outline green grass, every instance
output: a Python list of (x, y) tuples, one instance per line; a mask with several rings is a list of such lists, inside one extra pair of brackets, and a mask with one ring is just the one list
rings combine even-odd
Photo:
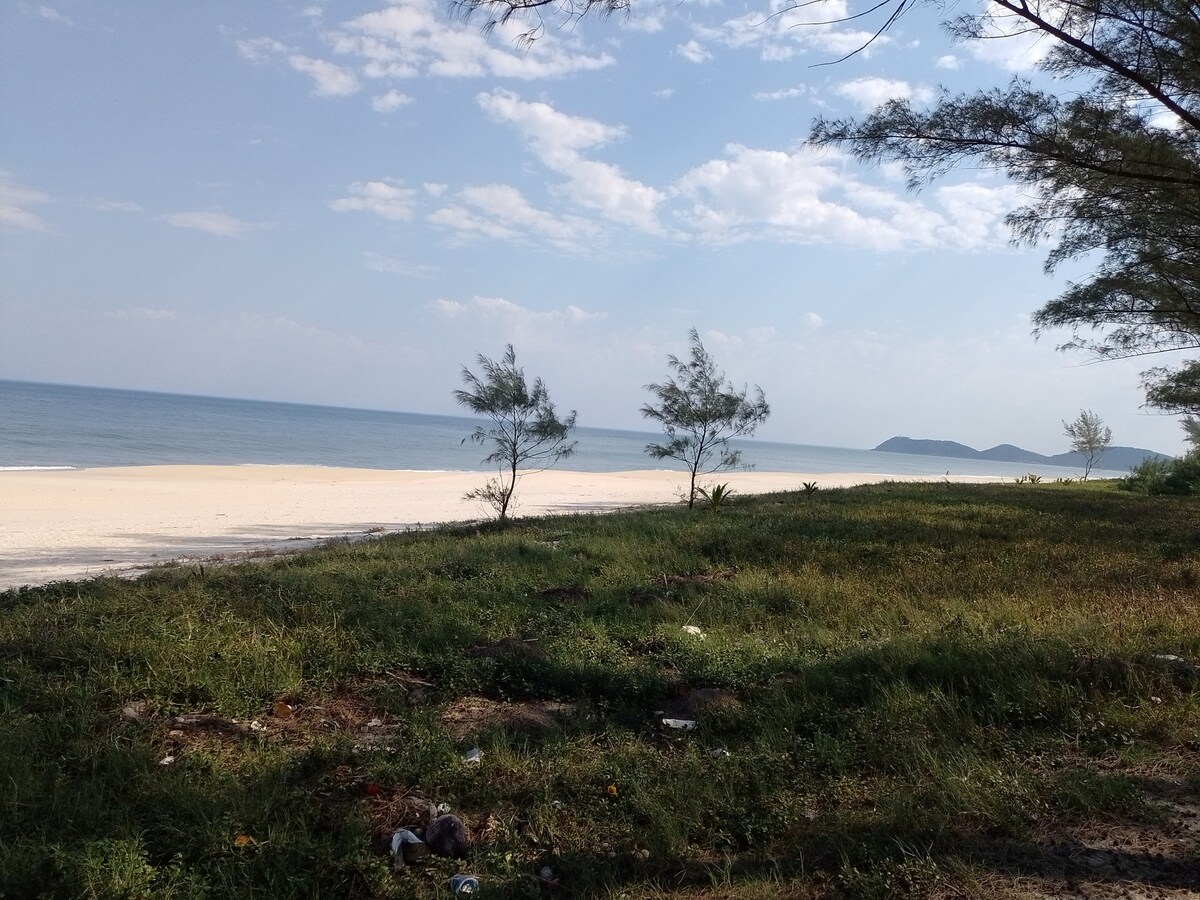
[[(1033, 879), (1136, 880), (1171, 891), (1200, 871), (1195, 853), (1144, 866), (1180, 809), (1196, 808), (1200, 724), (1199, 500), (1141, 497), (1095, 485), (887, 485), (725, 500), (717, 510), (660, 509), (602, 516), (521, 520), (510, 528), (445, 529), (227, 567), (161, 569), (134, 582), (104, 579), (0, 593), (0, 896), (15, 898), (440, 897), (455, 870), (477, 872), (488, 897), (542, 897), (535, 872), (548, 863), (562, 879), (559, 897), (1005, 896)], [(468, 860), (436, 860), (393, 874), (384, 845), (414, 796), (451, 804), (473, 833)], [(527, 728), (508, 718), (456, 730), (448, 713), (471, 703), (555, 700), (575, 705), (556, 727)], [(1146, 845), (1114, 868), (1080, 862), (1087, 834), (1133, 828)], [(706, 688), (695, 731), (664, 729), (661, 716)], [(239, 730), (172, 729), (172, 716), (205, 712), (240, 721)], [(527, 652), (473, 652), (510, 636), (533, 641)], [(143, 700), (148, 714), (128, 722), (120, 711)], [(485, 752), (477, 767), (461, 761), (470, 746)], [(285, 720), (272, 715), (277, 700), (296, 710)]]

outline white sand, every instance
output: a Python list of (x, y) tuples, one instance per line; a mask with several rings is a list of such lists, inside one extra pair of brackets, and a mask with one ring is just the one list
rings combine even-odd
[[(462, 499), (465, 492), (484, 483), (486, 474), (394, 471), (292, 466), (153, 466), (59, 471), (0, 471), (0, 588), (109, 574), (130, 575), (165, 562), (301, 549), (336, 537), (488, 517), (481, 505)], [(594, 473), (552, 470), (523, 476), (518, 489), (516, 515), (598, 512), (624, 507), (675, 502), (686, 482), (684, 473), (657, 471)], [(943, 480), (861, 473), (809, 475), (795, 473), (735, 472), (708, 479), (727, 482), (742, 494), (798, 489), (803, 481), (816, 481), (823, 489), (892, 480)], [(960, 481), (994, 481), (995, 477), (956, 477)]]

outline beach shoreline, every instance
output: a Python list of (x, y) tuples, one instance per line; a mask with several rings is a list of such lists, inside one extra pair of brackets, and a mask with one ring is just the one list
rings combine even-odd
[[(462, 496), (488, 478), (483, 472), (393, 470), (266, 465), (157, 465), (132, 467), (0, 471), (0, 590), (105, 575), (132, 576), (163, 564), (201, 560), (227, 561), (311, 548), (339, 538), (356, 538), (448, 523), (488, 519), (491, 512)], [(585, 514), (635, 507), (676, 503), (686, 486), (686, 472), (657, 470), (594, 473), (554, 469), (524, 474), (518, 487), (516, 515)], [(807, 480), (827, 489), (888, 481), (947, 481), (947, 477), (853, 473), (823, 474), (741, 471), (706, 476), (705, 482), (724, 482), (741, 495), (796, 490)], [(993, 476), (949, 476), (949, 480), (975, 483), (1004, 480)]]

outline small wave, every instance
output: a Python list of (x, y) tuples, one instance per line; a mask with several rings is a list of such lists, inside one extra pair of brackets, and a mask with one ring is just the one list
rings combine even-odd
[(78, 467), (72, 466), (6, 466), (0, 465), (0, 471), (30, 471), (59, 470), (74, 470)]

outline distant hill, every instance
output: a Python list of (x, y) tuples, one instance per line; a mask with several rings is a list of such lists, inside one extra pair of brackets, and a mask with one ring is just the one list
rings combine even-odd
[[(1051, 456), (1042, 455), (1008, 444), (1003, 444), (981, 451), (954, 441), (919, 439), (898, 436), (888, 439), (873, 449), (878, 451), (1029, 464), (1037, 464), (1067, 467), (1083, 467), (1085, 460), (1083, 454), (1071, 451)], [(1146, 459), (1169, 459), (1166, 455), (1148, 449), (1118, 446), (1113, 446), (1106, 451), (1095, 467), (1117, 472), (1136, 466)]]

